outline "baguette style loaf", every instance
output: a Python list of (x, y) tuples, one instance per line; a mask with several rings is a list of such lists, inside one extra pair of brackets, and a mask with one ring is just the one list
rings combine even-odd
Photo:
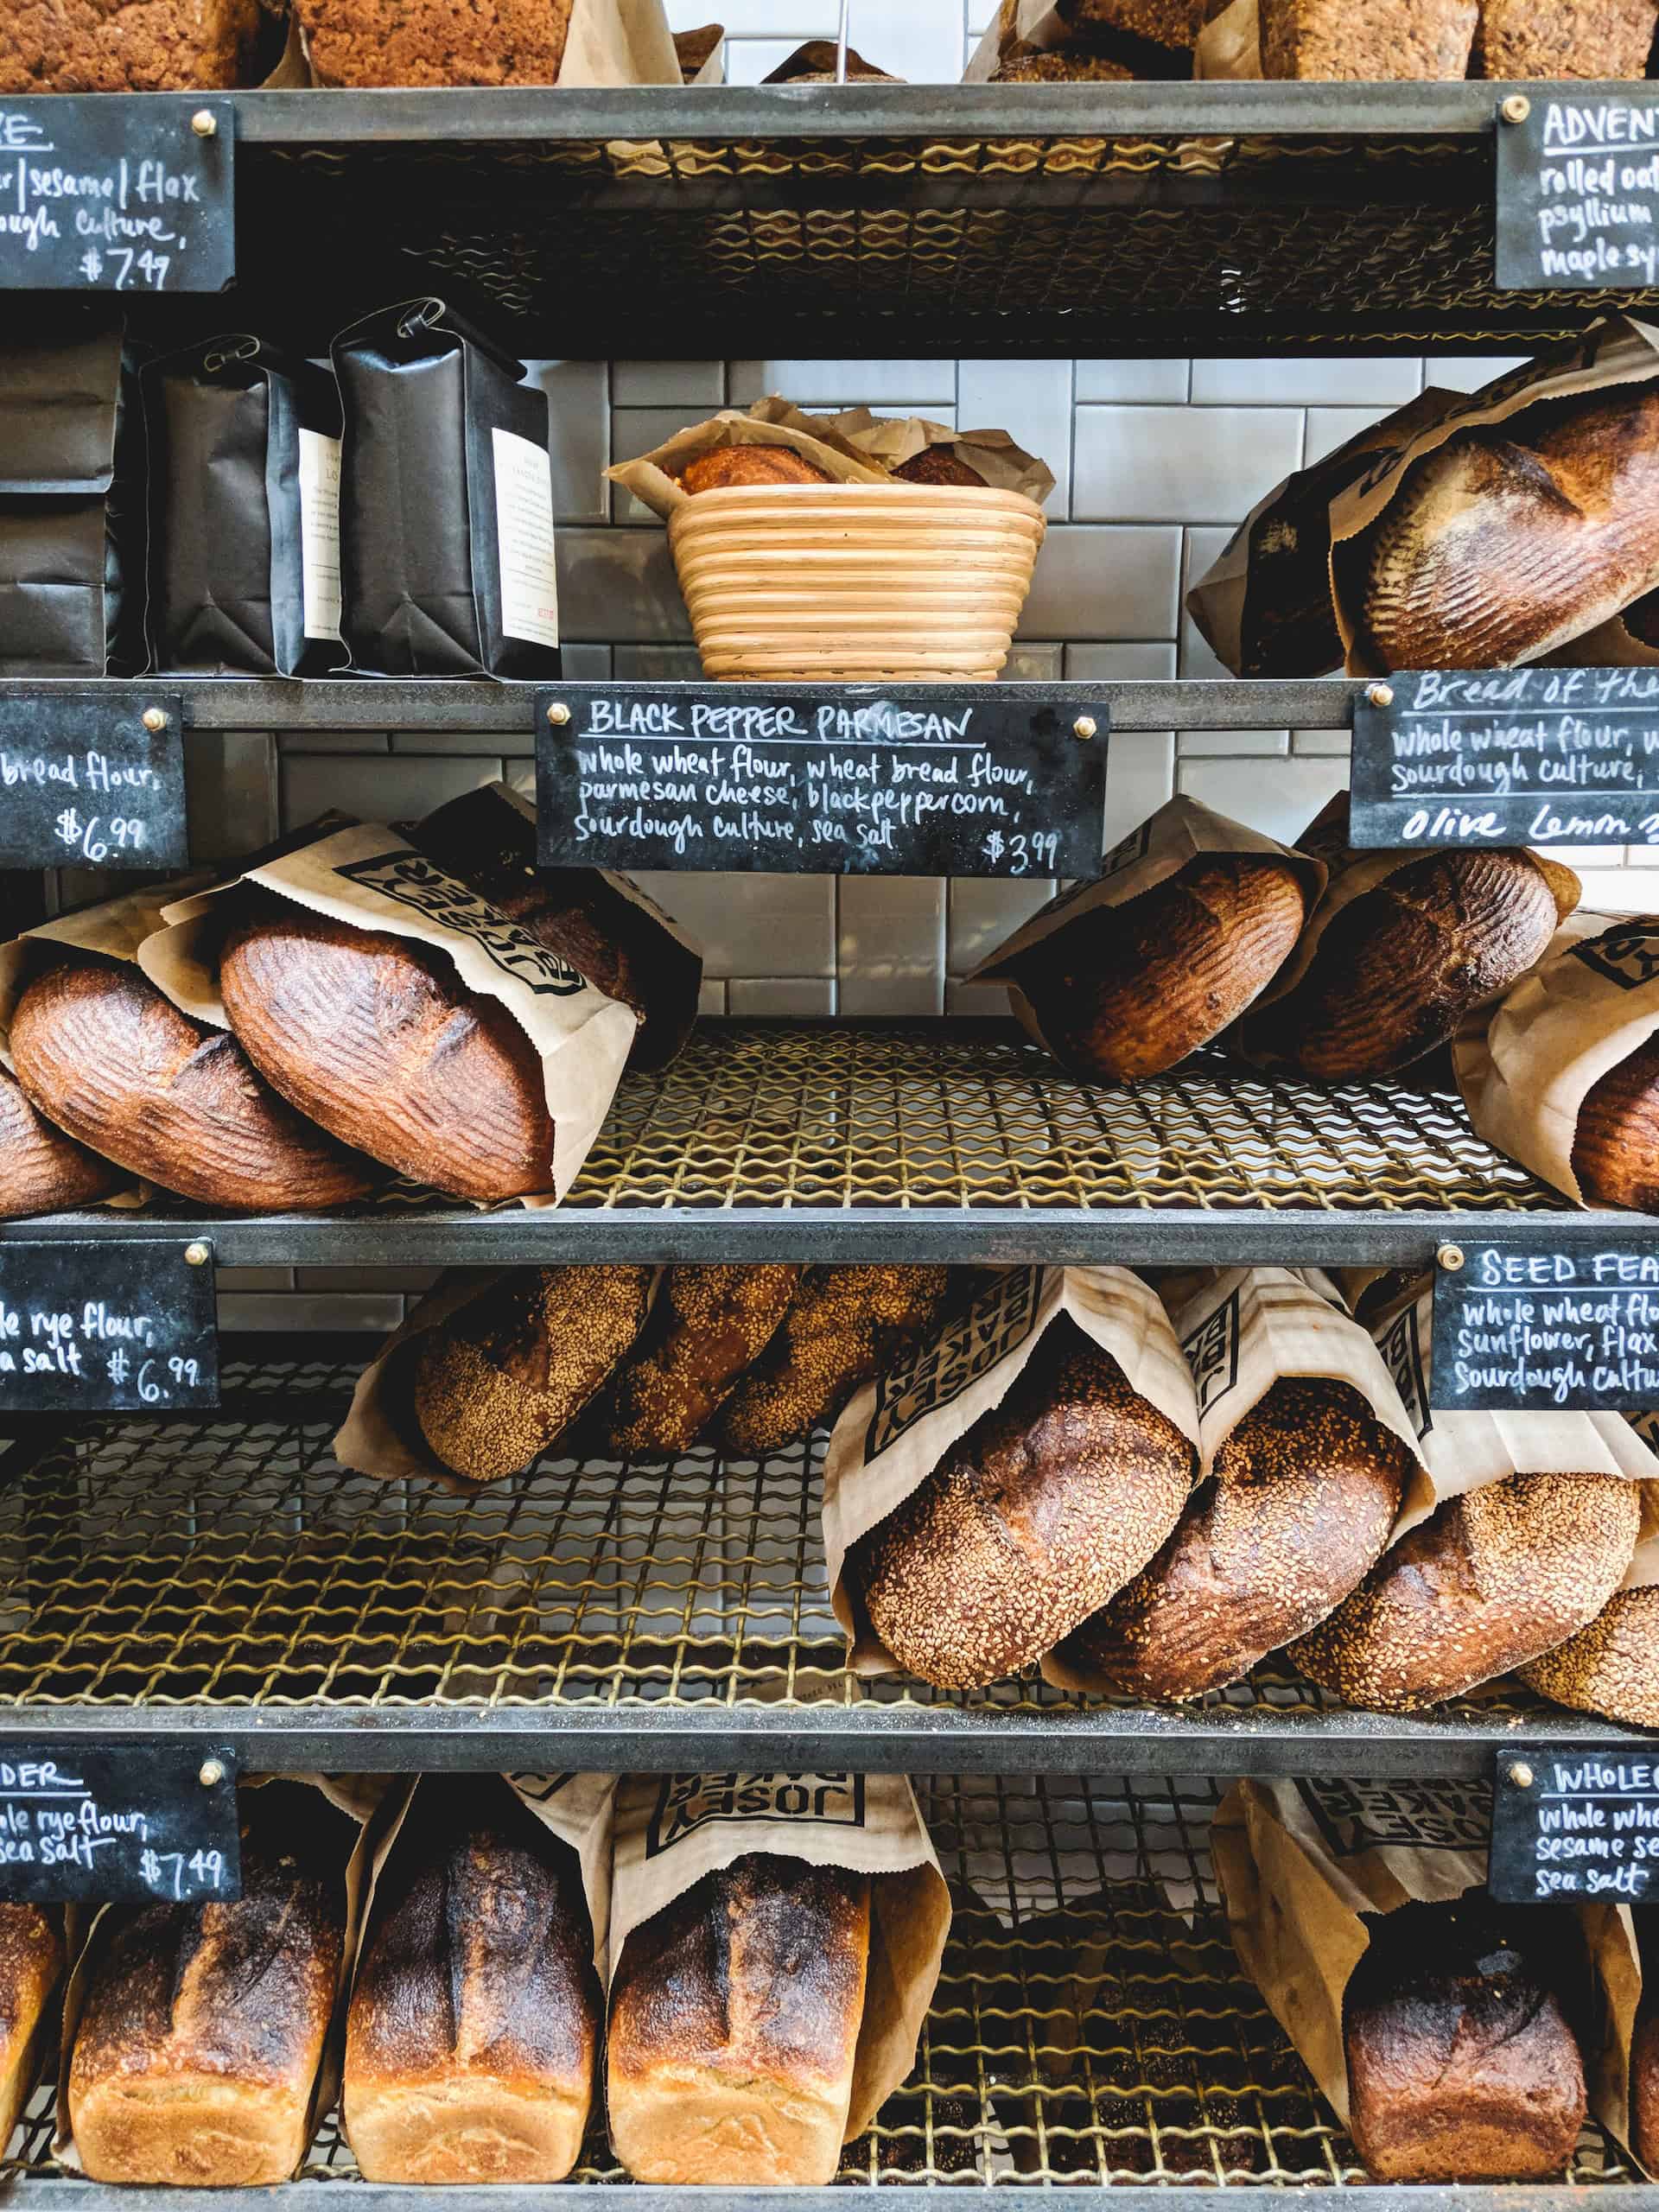
[(1572, 1155), (1573, 1170), (1587, 1204), (1599, 1205), (1622, 1205), (1650, 1211), (1659, 1205), (1659, 1039), (1656, 1035), (1592, 1084), (1580, 1104)]
[(1480, 74), (1493, 79), (1639, 79), (1645, 77), (1656, 33), (1656, 0), (1480, 0)]
[(601, 2012), (591, 1927), (575, 1853), (533, 1819), (504, 1782), (424, 1777), (381, 1875), (348, 2011), (342, 2110), (349, 2141), (366, 2180), (400, 2184), (559, 2182), (576, 2164), (592, 2105)]
[[(1548, 1651), (1518, 1669), (1524, 1682), (1561, 1706), (1637, 1726), (1659, 1730), (1659, 1585), (1618, 1591), (1592, 1622)], [(1652, 2138), (1656, 2158), (1643, 2163), (1659, 2168), (1659, 2125)], [(1655, 2083), (1656, 2121), (1659, 2121), (1659, 2083)]]
[(1648, 385), (1545, 403), (1497, 424), (1459, 432), (1411, 467), (1371, 534), (1363, 619), (1372, 658), (1382, 669), (1501, 668), (1535, 659), (1595, 628), (1659, 582), (1659, 386)]
[(594, 1448), (618, 1457), (673, 1455), (690, 1446), (779, 1325), (798, 1286), (802, 1268), (787, 1263), (750, 1265), (739, 1263), (676, 1265), (664, 1271), (644, 1330), (608, 1382), (596, 1395), (588, 1432)]
[(10, 1072), (0, 1067), (0, 1220), (90, 1205), (118, 1191), (125, 1179), (116, 1166), (60, 1131), (35, 1108)]
[(64, 1947), (56, 1918), (37, 1905), (18, 1903), (0, 1904), (0, 2141), (8, 2143), (32, 2088), (41, 2057), (41, 2035), (48, 2005), (64, 1969)]
[(613, 2146), (631, 2174), (642, 2183), (824, 2186), (835, 2177), (847, 2122), (867, 1980), (870, 1930), (870, 1878), (758, 1853), (706, 1877), (629, 1935), (612, 1985), (607, 2050), (607, 2099)]
[(1262, 74), (1268, 79), (1461, 79), (1466, 76), (1478, 16), (1475, 0), (1260, 0)]
[(13, 1012), (11, 1045), (19, 1082), (32, 1103), (72, 1136), (134, 1173), (208, 1205), (259, 1211), (322, 1209), (362, 1197), (380, 1179), (373, 1163), (306, 1119), (257, 1074), (235, 1038), (183, 1014), (134, 964), (77, 955), (57, 962), (28, 983)]

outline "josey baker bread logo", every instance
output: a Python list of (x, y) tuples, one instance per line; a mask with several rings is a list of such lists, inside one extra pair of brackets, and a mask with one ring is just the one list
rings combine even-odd
[(878, 1380), (874, 1408), (866, 1435), (864, 1458), (867, 1465), (925, 1415), (952, 1401), (1027, 1337), (1035, 1321), (1042, 1275), (1039, 1267), (1016, 1269), (976, 1300), (964, 1318), (940, 1342), (923, 1351), (911, 1365)]
[(588, 988), (586, 980), (569, 964), (539, 945), (520, 927), (502, 916), (464, 885), (414, 850), (403, 849), (339, 865), (333, 872), (372, 889), (474, 939), (498, 968), (539, 995), (571, 996)]
[(1659, 916), (1634, 917), (1598, 937), (1573, 947), (1571, 956), (1622, 988), (1629, 990), (1643, 987), (1659, 977)]
[(1491, 1834), (1491, 1794), (1489, 1783), (1424, 1781), (1400, 1782), (1300, 1779), (1294, 1786), (1335, 1857), (1348, 1857), (1386, 1845), (1486, 1852)]
[(1201, 1414), (1236, 1382), (1238, 1375), (1240, 1285), (1223, 1304), (1183, 1342), (1181, 1349), (1192, 1374)]
[[(1145, 856), (1149, 846), (1152, 823), (1149, 819), (1123, 839), (1106, 855), (1101, 868), (1101, 878), (1107, 878), (1122, 870)], [(1089, 887), (1080, 884), (1071, 896), (1077, 896)]]
[(576, 1778), (575, 1773), (568, 1772), (560, 1775), (509, 1774), (504, 1777), (518, 1794), (527, 1800), (537, 1803), (548, 1802)]
[(774, 1823), (810, 1821), (856, 1827), (865, 1825), (865, 1780), (862, 1774), (728, 1774), (665, 1776), (646, 1830), (645, 1857), (654, 1858), (702, 1826), (716, 1821), (759, 1821)]
[(1628, 1414), (1625, 1418), (1640, 1440), (1651, 1449), (1659, 1452), (1659, 1412), (1650, 1411)]
[(1378, 1351), (1389, 1372), (1419, 1440), (1427, 1435), (1433, 1427), (1421, 1361), (1417, 1322), (1417, 1306), (1414, 1301), (1373, 1337)]

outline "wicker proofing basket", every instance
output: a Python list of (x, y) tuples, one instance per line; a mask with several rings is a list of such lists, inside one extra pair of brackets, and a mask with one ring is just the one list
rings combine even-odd
[(672, 513), (668, 533), (706, 676), (722, 680), (992, 680), (1001, 671), (1028, 588), (1046, 525), (1040, 508), (1023, 494), (982, 486), (829, 484), (728, 487), (700, 493)]

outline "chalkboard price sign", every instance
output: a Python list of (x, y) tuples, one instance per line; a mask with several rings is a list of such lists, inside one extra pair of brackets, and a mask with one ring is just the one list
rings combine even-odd
[(119, 1410), (168, 1412), (219, 1405), (219, 1373), (213, 1262), (205, 1245), (136, 1238), (78, 1242), (0, 1241), (0, 1414)]
[(0, 1740), (0, 1898), (14, 1902), (99, 1901), (187, 1903), (233, 1901), (241, 1895), (235, 1755), (227, 1748), (156, 1744), (87, 1747), (60, 1740)]
[(1511, 671), (1403, 672), (1367, 687), (1355, 701), (1350, 836), (1357, 847), (1376, 849), (1458, 848), (1533, 843), (1551, 845), (1659, 844), (1659, 668), (1528, 668)]
[(1511, 1904), (1581, 1903), (1598, 1898), (1635, 1904), (1659, 1895), (1659, 1753), (1592, 1751), (1535, 1745), (1497, 1754), (1488, 1888), (1497, 1902)]
[(0, 867), (36, 868), (67, 865), (165, 871), (188, 865), (188, 840), (180, 696), (139, 687), (114, 704), (108, 695), (13, 692), (0, 700)]
[(1510, 102), (1500, 108), (1497, 135), (1497, 283), (1499, 289), (1644, 289), (1659, 284), (1659, 99), (1633, 88), (1630, 94), (1525, 97), (1525, 112), (1510, 120)]
[(1535, 1244), (1494, 1238), (1465, 1247), (1462, 1268), (1440, 1271), (1435, 1281), (1431, 1395), (1434, 1408), (1537, 1411), (1567, 1408), (1635, 1411), (1659, 1408), (1659, 1250), (1651, 1241), (1559, 1253), (1538, 1250)]
[(564, 685), (537, 694), (540, 865), (740, 872), (879, 873), (1044, 878), (1097, 876), (1102, 859), (1108, 712), (1103, 704), (1046, 686), (776, 687), (750, 684)]

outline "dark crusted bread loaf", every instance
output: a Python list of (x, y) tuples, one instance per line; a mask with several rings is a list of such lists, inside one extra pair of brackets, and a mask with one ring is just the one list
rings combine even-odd
[(73, 954), (43, 970), (25, 988), (13, 1013), (10, 1041), (18, 1079), (31, 1103), (68, 1134), (134, 1173), (209, 1205), (262, 1211), (321, 1209), (361, 1197), (379, 1179), (374, 1165), (296, 1111), (256, 1071), (236, 1038), (184, 1014), (131, 963)]
[(96, 2181), (226, 2187), (276, 2184), (296, 2171), (309, 2141), (312, 2098), (341, 1974), (346, 1913), (344, 1872), (353, 1839), (352, 1825), (314, 1789), (270, 1783), (243, 1796), (242, 1896), (237, 1903), (144, 1906), (118, 1922), (90, 1978), (70, 2067), (67, 2104), (77, 2147), (87, 2174)]
[(684, 491), (691, 494), (717, 488), (764, 485), (822, 483), (834, 480), (828, 473), (788, 446), (747, 445), (721, 445), (694, 456), (683, 469), (679, 480)]
[(230, 926), (221, 955), (220, 988), (230, 1027), (256, 1066), (289, 1102), (340, 1140), (404, 1173), (461, 1198), (487, 1203), (547, 1190), (552, 1180), (553, 1136), (539, 1056), (505, 1006), (466, 987), (444, 954), (398, 935), (350, 927), (264, 892), (251, 896)]
[(1310, 1678), (1355, 1706), (1398, 1712), (1420, 1710), (1453, 1697), (1548, 1651), (1596, 1618), (1628, 1572), (1640, 1527), (1640, 1491), (1637, 1483), (1599, 1473), (1520, 1474), (1449, 1499), (1393, 1548), (1351, 1599), (1293, 1648), (1289, 1656)]
[(652, 1272), (648, 1267), (615, 1265), (513, 1272), (423, 1337), (415, 1357), (412, 1407), (431, 1452), (457, 1475), (480, 1484), (512, 1474), (527, 1465), (572, 1422), (632, 1343), (645, 1319)]
[(57, 1917), (33, 1904), (0, 1903), (0, 2139), (9, 2141), (39, 2069), (41, 2054), (41, 2032), (48, 2004), (64, 1968), (64, 1950)]
[(1637, 79), (1645, 78), (1656, 33), (1656, 0), (1480, 0), (1479, 73), (1486, 78), (1502, 79)]
[(952, 1446), (937, 1469), (897, 1509), (850, 1548), (846, 1570), (874, 1630), (899, 1665), (939, 1688), (979, 1687), (998, 1681), (1042, 1656), (1109, 1601), (1164, 1543), (1189, 1493), (1197, 1457), (1192, 1446), (1167, 1417), (1133, 1391), (1118, 1364), (1063, 1315), (1052, 1324), (1008, 1394)]
[(606, 1386), (595, 1396), (584, 1440), (601, 1452), (619, 1457), (672, 1455), (692, 1445), (781, 1323), (803, 1270), (788, 1263), (749, 1264), (676, 1265), (664, 1271), (644, 1330)]
[(1554, 1907), (1503, 1911), (1478, 1891), (1452, 1903), (1411, 1903), (1371, 1922), (1371, 1942), (1350, 1977), (1343, 2001), (1352, 2139), (1373, 2180), (1379, 2182), (1471, 2182), (1547, 2178), (1565, 2168), (1586, 2116), (1586, 2090), (1580, 2049), (1563, 1997), (1573, 1938)]
[(258, 0), (126, 0), (126, 4), (111, 4), (111, 0), (10, 0), (0, 15), (0, 93), (183, 91), (229, 89), (243, 81), (259, 21)]
[[(1592, 1622), (1551, 1650), (1519, 1669), (1522, 1681), (1560, 1705), (1633, 1726), (1659, 1730), (1659, 1585), (1617, 1592)], [(1659, 2129), (1656, 2129), (1653, 2149), (1659, 2155)], [(1644, 2162), (1659, 2171), (1659, 2157)]]
[(1135, 81), (1135, 70), (1122, 60), (1103, 53), (1070, 48), (1056, 50), (1042, 50), (1027, 48), (1010, 54), (999, 62), (988, 82)]
[(1176, 874), (1121, 906), (1101, 907), (1028, 950), (1014, 972), (1014, 981), (1029, 1001), (1044, 1038), (1064, 1065), (1087, 1080), (1123, 1081), (1160, 1073), (1218, 1034), (1266, 988), (1290, 954), (1304, 924), (1306, 905), (1301, 878), (1290, 865), (1266, 855), (1215, 853), (1191, 860)]
[(0, 1066), (0, 1220), (92, 1205), (119, 1189), (125, 1179), (120, 1170), (56, 1128), (35, 1108), (12, 1075)]
[(1477, 22), (1477, 0), (1260, 0), (1262, 73), (1265, 78), (1316, 79), (1461, 79), (1466, 76)]
[(1572, 1154), (1573, 1170), (1586, 1203), (1599, 1205), (1624, 1205), (1650, 1211), (1659, 1205), (1659, 1036), (1656, 1036), (1599, 1078), (1590, 1089), (1580, 1105)]
[(834, 2178), (848, 2118), (868, 1969), (870, 1921), (869, 1878), (770, 1854), (752, 1853), (706, 1877), (628, 1935), (612, 1983), (607, 2042), (607, 2105), (613, 2146), (633, 2178), (645, 2183), (825, 2185)]
[[(1652, 1907), (1640, 1915), (1643, 1995), (1631, 2046), (1629, 2092), (1633, 2152), (1648, 2175), (1659, 2172), (1659, 1990), (1655, 1987), (1656, 1969), (1659, 1966), (1651, 1934)], [(1659, 1725), (1649, 1719), (1645, 1726)]]
[(1503, 423), (1459, 432), (1411, 467), (1370, 537), (1363, 613), (1371, 658), (1382, 669), (1503, 667), (1536, 658), (1594, 628), (1659, 582), (1659, 386), (1611, 390), (1528, 409)]
[(349, 86), (551, 86), (560, 74), (574, 0), (481, 0), (481, 4), (460, 6), (453, 0), (402, 0), (397, 6), (365, 5), (363, 0), (296, 0), (314, 73), (321, 85)]
[(903, 481), (966, 486), (982, 486), (987, 480), (943, 444), (934, 444), (925, 448), (893, 469), (893, 475)]
[(1211, 1478), (1197, 1491), (1170, 1540), (1146, 1569), (1063, 1645), (1058, 1657), (1103, 1688), (1141, 1698), (1186, 1699), (1237, 1680), (1266, 1655), (1312, 1626), (1346, 1597), (1382, 1554), (1413, 1461), (1401, 1440), (1381, 1424), (1352, 1385), (1326, 1378), (1283, 1378), (1274, 1383), (1219, 1448)]
[(593, 1959), (593, 1934), (575, 1853), (537, 1821), (503, 1781), (425, 1776), (378, 1878), (371, 1924), (356, 1971), (347, 2020), (341, 2110), (349, 2140), (365, 2179), (401, 2184), (560, 2182), (576, 2163), (593, 2101), (601, 2006)]
[(760, 1455), (797, 1441), (836, 1416), (857, 1388), (922, 1339), (947, 1311), (950, 1294), (950, 1272), (944, 1268), (872, 1264), (807, 1268), (779, 1326), (727, 1398), (709, 1429), (709, 1440), (728, 1455)]

